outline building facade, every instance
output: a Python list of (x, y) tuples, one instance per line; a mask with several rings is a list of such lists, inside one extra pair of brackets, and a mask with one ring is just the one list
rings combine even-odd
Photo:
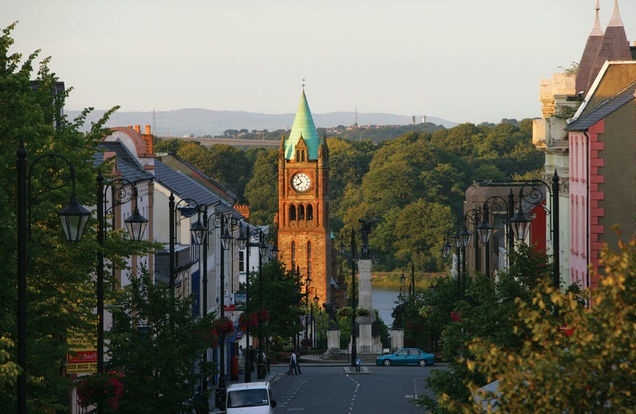
[(329, 302), (329, 270), (331, 266), (331, 242), (329, 228), (329, 206), (328, 189), (329, 155), (326, 142), (318, 136), (305, 94), (303, 90), (293, 125), (288, 138), (283, 137), (279, 151), (278, 174), (278, 240), (279, 260), (290, 270), (298, 271), (306, 289), (314, 298), (317, 294), (320, 303)]

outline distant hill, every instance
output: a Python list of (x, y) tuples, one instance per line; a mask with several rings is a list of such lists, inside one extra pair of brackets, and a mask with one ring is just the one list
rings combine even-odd
[[(117, 112), (112, 115), (107, 125), (112, 127), (117, 126), (140, 125), (151, 125), (153, 134), (161, 137), (206, 136), (222, 136), (225, 130), (266, 130), (270, 131), (291, 129), (295, 113), (281, 114), (268, 114), (239, 111), (219, 111), (204, 109), (179, 109), (179, 110), (147, 112)], [(357, 119), (358, 125), (409, 125), (414, 123), (413, 117), (382, 113), (357, 113)], [(323, 114), (312, 114), (317, 128), (334, 128), (338, 126), (352, 126), (356, 120), (356, 112), (335, 112)], [(457, 125), (457, 123), (433, 117), (415, 117), (415, 123), (425, 122), (439, 125), (449, 128)], [(88, 117), (88, 121), (96, 121), (104, 114), (104, 110), (96, 110)], [(78, 111), (64, 111), (73, 120), (80, 112)]]

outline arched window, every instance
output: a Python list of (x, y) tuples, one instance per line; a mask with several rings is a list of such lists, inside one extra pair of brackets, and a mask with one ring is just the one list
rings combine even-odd
[(298, 220), (304, 220), (305, 213), (304, 208), (304, 207), (302, 204), (298, 206)]
[(312, 260), (312, 256), (311, 251), (312, 253), (312, 248), (311, 241), (308, 241), (306, 246), (307, 252), (307, 278), (311, 278)]
[(296, 245), (295, 241), (292, 241), (291, 244), (291, 253), (290, 251), (291, 258), (292, 270), (295, 266), (296, 258)]
[(289, 210), (289, 220), (291, 221), (295, 221), (296, 219), (296, 209), (295, 205), (290, 205)]
[(306, 214), (307, 220), (313, 220), (313, 206), (310, 204), (308, 204), (306, 208)]

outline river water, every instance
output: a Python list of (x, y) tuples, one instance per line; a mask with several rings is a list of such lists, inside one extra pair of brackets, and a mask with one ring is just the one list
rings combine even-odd
[(380, 317), (390, 329), (394, 320), (391, 315), (396, 304), (397, 298), (399, 294), (399, 290), (395, 290), (377, 289), (373, 288), (371, 297), (373, 308), (377, 309)]

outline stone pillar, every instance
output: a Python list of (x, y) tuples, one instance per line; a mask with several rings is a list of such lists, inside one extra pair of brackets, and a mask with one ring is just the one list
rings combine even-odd
[(402, 329), (392, 329), (391, 331), (390, 329), (391, 343), (391, 352), (395, 351), (404, 346), (404, 330)]
[(372, 303), (371, 273), (372, 261), (369, 259), (360, 259), (358, 263), (359, 278), (358, 293), (358, 302), (357, 300), (358, 307), (368, 310), (372, 319), (371, 321), (375, 320), (375, 315)]
[(359, 327), (358, 352), (364, 353), (381, 352), (381, 350), (376, 349), (372, 332), (372, 324), (375, 320), (375, 314), (372, 303), (371, 294), (371, 273), (372, 261), (369, 259), (360, 259), (358, 263), (359, 278), (358, 291), (358, 307), (369, 312), (369, 314), (364, 316), (359, 316), (357, 320)]
[(334, 349), (340, 350), (340, 330), (327, 330), (327, 347), (328, 351)]

